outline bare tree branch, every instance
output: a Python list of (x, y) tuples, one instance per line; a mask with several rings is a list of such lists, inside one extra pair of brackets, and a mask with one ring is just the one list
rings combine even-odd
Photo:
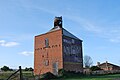
[(84, 65), (87, 69), (88, 68), (93, 64), (92, 58), (90, 56), (86, 55), (84, 57)]

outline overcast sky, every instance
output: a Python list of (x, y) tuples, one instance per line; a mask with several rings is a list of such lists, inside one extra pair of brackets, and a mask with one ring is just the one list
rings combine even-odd
[(118, 0), (0, 0), (0, 67), (6, 65), (12, 68), (16, 68), (20, 65), (23, 67), (33, 67), (34, 61), (34, 36), (37, 35), (42, 34), (50, 30), (53, 26), (53, 21), (55, 16), (62, 16), (63, 18), (63, 27), (73, 34), (79, 38), (83, 40), (83, 49), (84, 55), (88, 55), (92, 57), (94, 64), (99, 61), (102, 62), (108, 61), (117, 65), (120, 65), (120, 1)]

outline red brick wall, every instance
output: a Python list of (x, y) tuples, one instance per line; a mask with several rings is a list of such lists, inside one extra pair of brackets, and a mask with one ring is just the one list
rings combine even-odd
[(81, 63), (77, 63), (69, 62), (64, 62), (64, 70), (69, 71), (81, 72), (82, 74), (83, 70), (83, 67)]
[[(63, 68), (63, 64), (62, 53), (62, 29), (59, 30), (50, 32), (48, 32), (48, 33), (36, 36), (35, 37), (35, 41), (34, 45), (35, 43), (34, 50), (34, 74), (37, 75), (45, 73), (51, 71), (49, 72), (53, 72), (53, 64), (54, 62), (58, 62), (58, 67), (59, 69)], [(49, 41), (49, 48), (45, 48), (45, 41), (46, 37)], [(46, 67), (45, 62), (46, 60), (48, 64), (47, 65)]]

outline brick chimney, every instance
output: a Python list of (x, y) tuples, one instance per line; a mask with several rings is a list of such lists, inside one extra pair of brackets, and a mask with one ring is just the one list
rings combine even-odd
[(104, 62), (106, 63), (106, 70), (108, 70), (108, 61)]
[(109, 61), (106, 61), (106, 65), (108, 62)]

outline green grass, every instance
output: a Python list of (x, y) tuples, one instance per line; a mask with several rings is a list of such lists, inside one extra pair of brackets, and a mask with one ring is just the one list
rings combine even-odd
[(65, 75), (64, 77), (59, 79), (54, 79), (57, 80), (111, 80), (115, 79), (120, 78), (120, 74), (110, 74), (108, 75), (96, 75), (92, 76), (94, 75), (89, 76), (91, 75), (87, 76), (88, 75), (84, 76), (86, 75), (83, 76), (79, 75), (81, 76), (77, 75), (71, 75), (66, 77)]
[[(68, 74), (58, 79), (51, 79), (54, 80), (112, 80), (118, 78), (120, 78), (120, 74), (116, 74), (102, 75), (83, 75), (73, 74), (69, 74), (68, 72)], [(9, 72), (11, 71), (7, 72), (0, 73), (0, 80), (5, 80), (14, 72)], [(33, 75), (33, 73), (29, 71), (23, 71), (23, 77), (27, 78), (31, 78), (31, 80), (34, 78)]]
[[(6, 72), (0, 72), (0, 80), (6, 80), (10, 75), (14, 73), (13, 71), (8, 71)], [(30, 71), (23, 71), (22, 74), (23, 72), (23, 77), (26, 78), (33, 78), (33, 73)], [(17, 77), (19, 77), (19, 72), (18, 75)]]
[(7, 72), (9, 71), (5, 72), (0, 72), (0, 79), (6, 79), (14, 72), (9, 72), (11, 71)]
[(67, 75), (62, 77), (58, 79), (51, 79), (54, 80), (111, 80), (115, 79), (120, 78), (120, 74), (115, 74), (101, 75), (81, 75), (73, 74), (69, 74)]

